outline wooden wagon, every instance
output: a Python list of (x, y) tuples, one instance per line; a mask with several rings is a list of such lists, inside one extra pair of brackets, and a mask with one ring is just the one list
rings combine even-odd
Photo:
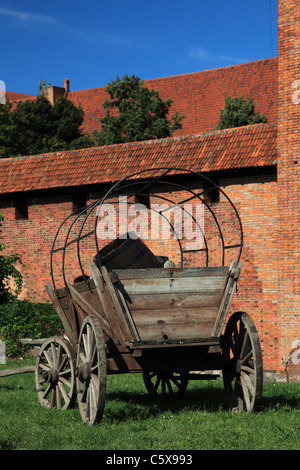
[[(63, 325), (64, 336), (48, 338), (42, 345), (38, 354), (35, 375), (37, 393), (42, 406), (67, 409), (77, 399), (82, 420), (90, 425), (100, 421), (104, 410), (107, 374), (142, 373), (146, 388), (151, 395), (179, 398), (184, 394), (189, 380), (214, 378), (220, 373), (223, 378), (230, 409), (252, 411), (262, 391), (262, 356), (257, 332), (251, 317), (243, 312), (235, 312), (227, 319), (231, 302), (241, 270), (240, 259), (243, 241), (241, 222), (235, 207), (229, 198), (216, 184), (200, 174), (175, 168), (162, 168), (128, 176), (111, 187), (103, 197), (89, 206), (75, 212), (62, 223), (57, 232), (51, 252), (51, 269), (52, 283), (47, 284), (46, 289)], [(141, 240), (129, 237), (118, 241), (109, 254), (107, 264), (104, 259), (108, 252), (99, 246), (99, 232), (100, 208), (108, 202), (115, 205), (117, 196), (133, 197), (134, 201), (143, 201), (149, 210), (151, 197), (157, 197), (158, 192), (162, 201), (185, 210), (187, 201), (204, 204), (206, 217), (210, 215), (220, 239), (220, 259), (209, 253), (210, 238), (189, 208), (191, 218), (201, 231), (202, 244), (193, 250), (185, 249), (183, 238), (174, 237), (179, 245), (179, 261), (173, 264), (160, 255), (155, 255), (142, 242), (140, 254), (135, 244)], [(219, 191), (219, 204), (229, 204), (237, 226), (238, 238), (232, 238), (233, 218), (223, 233), (216, 212), (211, 209), (217, 204), (208, 199), (211, 193)], [(71, 283), (68, 279), (67, 250), (71, 250), (72, 267), (76, 253), (81, 276)], [(96, 255), (87, 266), (82, 253), (89, 251), (87, 241), (92, 239), (96, 249)], [(57, 266), (54, 257), (59, 255), (62, 265), (60, 281), (64, 284), (57, 288), (54, 271)], [(204, 262), (196, 266), (190, 266), (192, 259), (200, 260), (202, 255)], [(236, 258), (227, 263), (228, 252), (235, 252)], [(171, 199), (171, 189), (173, 195), (184, 194), (180, 201)], [(126, 243), (132, 246), (133, 257), (129, 255), (130, 248), (124, 249)], [(187, 187), (182, 185), (183, 174), (188, 181)], [(165, 207), (158, 212), (166, 219)], [(64, 239), (61, 245), (58, 241), (60, 236)], [(121, 259), (116, 258), (121, 249)], [(213, 225), (207, 221), (207, 229)], [(231, 233), (228, 241), (226, 232)], [(186, 255), (189, 265), (185, 265)], [(89, 222), (93, 218), (93, 227)], [(169, 221), (174, 230), (174, 223)]]

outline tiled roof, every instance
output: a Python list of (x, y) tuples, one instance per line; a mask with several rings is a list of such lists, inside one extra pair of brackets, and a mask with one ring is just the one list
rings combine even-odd
[[(210, 131), (214, 128), (218, 120), (220, 110), (224, 108), (224, 101), (227, 96), (236, 97), (244, 95), (245, 100), (253, 97), (256, 112), (266, 115), (269, 123), (275, 123), (277, 119), (277, 57), (223, 68), (149, 80), (145, 80), (145, 85), (159, 91), (159, 96), (164, 100), (168, 98), (174, 100), (169, 112), (169, 118), (177, 111), (187, 117), (182, 122), (182, 129), (177, 131), (174, 135), (180, 136), (197, 134)], [(105, 114), (102, 104), (108, 96), (105, 91), (105, 87), (70, 92), (68, 98), (73, 101), (76, 106), (81, 106), (85, 113), (84, 128), (88, 133), (100, 128), (99, 118)]]
[(185, 137), (175, 137), (157, 140), (70, 151), (66, 151), (34, 156), (12, 158), (0, 160), (0, 194), (21, 192), (54, 188), (62, 188), (116, 181), (136, 171), (160, 167), (172, 167), (185, 168), (193, 171), (206, 172), (229, 169), (249, 167), (261, 167), (275, 164), (277, 150), (276, 125), (260, 124), (250, 126)]
[(6, 94), (6, 100), (11, 102), (15, 101), (19, 101), (30, 100), (36, 99), (36, 96), (31, 95), (22, 93), (12, 92), (7, 91)]

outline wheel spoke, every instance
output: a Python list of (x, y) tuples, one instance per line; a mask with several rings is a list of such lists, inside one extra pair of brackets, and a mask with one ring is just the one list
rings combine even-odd
[(106, 382), (106, 364), (105, 345), (99, 320), (94, 317), (86, 317), (82, 325), (79, 337), (77, 359), (77, 371), (78, 369), (77, 385), (79, 397), (79, 409), (83, 421), (90, 425), (92, 425), (100, 420), (103, 414), (105, 400)]
[(161, 380), (160, 376), (157, 376), (154, 387), (154, 390), (157, 391), (160, 384)]
[(188, 381), (187, 374), (184, 373), (176, 375), (172, 372), (144, 372), (143, 376), (144, 380), (147, 390), (152, 396), (157, 397), (170, 397), (174, 399), (180, 398), (184, 393), (186, 389)]
[(247, 384), (244, 376), (242, 374), (240, 377), (240, 380), (243, 392), (243, 398), (245, 402), (247, 412), (248, 411), (252, 408), (251, 407), (249, 393), (249, 389), (247, 386)]
[(255, 369), (250, 367), (249, 365), (246, 366), (244, 365), (241, 366), (241, 371), (242, 371), (246, 372), (250, 374), (254, 374), (255, 373)]
[(74, 353), (70, 344), (62, 338), (58, 337), (54, 337), (46, 340), (41, 347), (38, 355), (35, 373), (36, 379), (36, 387), (39, 399), (43, 407), (52, 408), (67, 409), (73, 404), (75, 397), (75, 382)]
[[(249, 315), (242, 312), (236, 312), (229, 320), (225, 329), (223, 353), (225, 357), (223, 376), (224, 385), (229, 405), (234, 410), (237, 406), (241, 410), (245, 407), (247, 411), (252, 411), (257, 400), (261, 396), (262, 392), (263, 373), (262, 370), (262, 357), (258, 335), (253, 322)], [(232, 387), (232, 381), (234, 381), (234, 387)]]

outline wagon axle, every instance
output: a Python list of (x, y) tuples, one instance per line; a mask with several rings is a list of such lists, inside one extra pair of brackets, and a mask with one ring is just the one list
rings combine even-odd
[(91, 377), (91, 366), (89, 362), (85, 362), (81, 364), (75, 369), (76, 376), (80, 381), (85, 382), (90, 381)]
[(53, 368), (46, 371), (45, 370), (42, 374), (43, 381), (44, 383), (46, 382), (51, 383), (53, 387), (57, 385), (59, 380), (59, 372), (57, 369)]

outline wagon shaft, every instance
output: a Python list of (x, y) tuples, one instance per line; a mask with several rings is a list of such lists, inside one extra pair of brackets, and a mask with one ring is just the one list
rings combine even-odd
[(28, 367), (17, 368), (4, 370), (0, 371), (0, 377), (5, 377), (13, 375), (28, 373), (31, 373), (35, 371), (35, 366), (26, 366)]

